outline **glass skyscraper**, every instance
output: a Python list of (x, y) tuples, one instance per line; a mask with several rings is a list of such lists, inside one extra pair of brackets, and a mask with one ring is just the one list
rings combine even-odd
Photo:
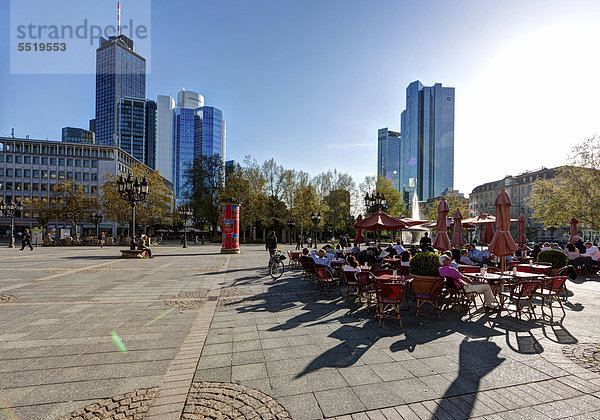
[(400, 178), (400, 190), (403, 194), (404, 201), (409, 203), (415, 189), (419, 200), (423, 201), (440, 195), (449, 188), (453, 188), (454, 172), (454, 111), (455, 89), (450, 87), (442, 87), (441, 82), (429, 87), (424, 86), (417, 80), (408, 86), (406, 90), (406, 109), (401, 113)]
[(392, 181), (393, 186), (400, 192), (400, 154), (401, 134), (397, 132), (392, 131), (387, 128), (378, 129), (378, 141), (377, 174)]
[(145, 141), (144, 145), (145, 149), (144, 163), (149, 167), (154, 170), (156, 169), (157, 134), (157, 102), (152, 100), (147, 100), (145, 108)]
[(117, 107), (116, 139), (115, 144), (141, 162), (145, 162), (145, 110), (146, 102), (144, 99), (126, 98), (120, 98)]
[(111, 145), (117, 143), (117, 118), (119, 102), (122, 98), (145, 99), (146, 69), (146, 60), (134, 51), (133, 41), (124, 35), (119, 35), (118, 37), (100, 38), (100, 45), (96, 52), (96, 97), (95, 132), (97, 144)]

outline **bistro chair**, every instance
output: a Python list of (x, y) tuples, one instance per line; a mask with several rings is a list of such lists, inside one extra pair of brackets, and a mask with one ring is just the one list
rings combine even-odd
[(519, 281), (509, 286), (509, 290), (501, 293), (508, 300), (508, 304), (503, 304), (503, 309), (517, 313), (519, 319), (521, 319), (521, 315), (526, 307), (531, 319), (531, 317), (535, 318), (533, 298), (537, 290), (541, 287), (543, 282), (540, 280), (529, 280), (525, 281)]
[(330, 270), (326, 268), (317, 267), (316, 270), (319, 281), (320, 291), (327, 290), (327, 294), (329, 294), (332, 287), (336, 287), (342, 297), (343, 296), (342, 292), (339, 286), (340, 279), (338, 277), (334, 277)]
[(348, 301), (350, 295), (356, 296), (359, 294), (358, 285), (355, 275), (356, 271), (342, 271), (342, 276), (344, 281), (346, 285), (346, 293), (345, 300)]
[[(569, 279), (569, 272), (573, 273), (577, 276), (578, 274), (577, 269), (572, 265), (568, 265), (558, 270), (557, 275), (558, 276), (567, 276)], [(566, 281), (565, 284), (563, 288), (563, 292), (564, 296), (562, 296), (566, 302), (568, 299), (569, 293), (568, 291)]]
[(481, 270), (482, 269), (478, 266), (459, 265), (459, 266), (458, 270), (462, 273), (479, 273)]
[(401, 328), (403, 327), (400, 314), (400, 307), (407, 289), (407, 283), (388, 283), (380, 282), (375, 285), (376, 295), (376, 317), (379, 321), (379, 328), (384, 317), (397, 319)]
[(464, 284), (451, 277), (443, 277), (446, 288), (449, 294), (449, 298), (453, 305), (461, 309), (467, 309), (470, 314), (471, 304), (477, 309), (476, 300), (475, 302), (476, 293), (472, 292), (466, 292), (464, 288)]
[(299, 262), (302, 267), (303, 271), (302, 280), (303, 282), (307, 280), (311, 283), (312, 283), (313, 279), (317, 276), (315, 264), (314, 262), (306, 261), (301, 261)]
[(394, 271), (394, 269), (380, 269), (376, 271), (375, 270), (374, 274), (377, 278), (378, 277), (382, 275), (393, 275)]
[(288, 250), (287, 253), (289, 258), (288, 262), (288, 266), (295, 268), (298, 268), (300, 264), (299, 265), (299, 260), (300, 254), (297, 252), (293, 252)]
[(522, 266), (516, 266), (517, 271), (520, 272), (529, 273), (533, 273), (533, 267), (528, 266), (524, 266), (520, 265)]
[(368, 271), (361, 271), (354, 273), (357, 284), (358, 290), (359, 301), (363, 302), (361, 298), (366, 297), (367, 301), (367, 309), (369, 310), (371, 304), (371, 300), (372, 296), (375, 292), (375, 284), (377, 283), (376, 278), (372, 272)]
[[(438, 298), (443, 288), (444, 282), (441, 278), (436, 278), (435, 280), (423, 279), (416, 277), (412, 280), (412, 285), (416, 302), (415, 317), (418, 317), (419, 310), (426, 312), (430, 312), (437, 313), (439, 319), (441, 319), (440, 308), (438, 302)], [(432, 305), (435, 309), (427, 311), (421, 308), (425, 303)]]
[(322, 287), (321, 282), (321, 278), (318, 274), (318, 270), (320, 269), (329, 271), (331, 274), (332, 270), (329, 266), (321, 264), (316, 263), (315, 266), (315, 270), (317, 274), (315, 288), (320, 288)]
[(563, 316), (567, 316), (566, 315), (564, 308), (560, 299), (560, 296), (563, 291), (567, 277), (565, 276), (559, 276), (555, 277), (551, 277), (543, 281), (543, 285), (540, 289), (536, 291), (536, 295), (541, 297), (542, 303), (541, 309), (543, 310), (546, 299), (551, 312), (551, 317), (553, 320), (553, 300), (556, 300), (559, 304), (563, 312)]
[(538, 265), (546, 265), (548, 266), (543, 268), (541, 267), (534, 267), (532, 271), (533, 271), (534, 274), (539, 274), (550, 275), (550, 272), (552, 268), (551, 262), (550, 264), (538, 263)]

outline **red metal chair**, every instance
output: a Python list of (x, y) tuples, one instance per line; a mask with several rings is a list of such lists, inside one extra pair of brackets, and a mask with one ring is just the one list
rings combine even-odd
[(427, 312), (432, 312), (437, 313), (439, 320), (441, 317), (440, 308), (438, 302), (438, 298), (443, 288), (444, 282), (440, 277), (432, 280), (416, 277), (412, 280), (412, 285), (414, 292), (416, 302), (415, 317), (418, 317), (419, 310), (425, 311), (425, 310), (421, 308), (424, 304), (428, 303), (434, 307), (434, 311), (426, 311)]
[(376, 271), (375, 270), (374, 275), (377, 277), (387, 274), (388, 275), (393, 275), (394, 273), (394, 269), (380, 269)]
[(398, 273), (403, 276), (408, 276), (410, 273), (410, 267), (408, 266), (403, 266), (401, 265), (397, 267)]
[(502, 293), (508, 301), (510, 303), (504, 305), (502, 309), (509, 311), (516, 312), (520, 320), (521, 318), (521, 314), (526, 307), (530, 315), (530, 316), (535, 318), (534, 305), (532, 300), (537, 290), (541, 287), (543, 282), (540, 280), (530, 280), (526, 281), (519, 281), (509, 286), (509, 290)]
[[(550, 272), (552, 268), (551, 264), (546, 267), (543, 268), (539, 267), (533, 267), (533, 273), (535, 274), (539, 274), (550, 275)], [(541, 265), (545, 265), (547, 264), (543, 264)], [(537, 264), (542, 264), (540, 263), (539, 263)]]
[(520, 272), (529, 273), (533, 273), (533, 267), (527, 266), (516, 266), (517, 271)]
[(356, 279), (358, 290), (359, 301), (362, 301), (362, 297), (366, 297), (367, 301), (367, 309), (369, 309), (371, 304), (371, 298), (375, 291), (376, 277), (369, 271), (362, 271), (360, 272), (355, 272), (354, 274)]
[(303, 275), (302, 279), (303, 283), (307, 279), (308, 279), (310, 284), (313, 280), (317, 275), (316, 270), (314, 262), (306, 261), (300, 261), (300, 265), (302, 266), (303, 270)]
[(336, 287), (338, 290), (341, 296), (343, 296), (342, 292), (339, 286), (339, 278), (333, 276), (331, 272), (328, 268), (317, 267), (316, 270), (319, 280), (320, 287), (320, 291), (326, 289), (328, 294), (330, 293), (332, 287)]
[[(400, 307), (407, 289), (407, 283), (386, 283), (380, 282), (375, 285), (376, 295), (376, 316), (379, 320), (379, 327), (381, 327), (382, 320), (385, 317), (397, 319), (401, 328), (402, 328), (402, 323), (400, 313)], [(394, 313), (389, 313), (391, 309)]]
[(551, 313), (551, 318), (553, 318), (553, 306), (552, 301), (555, 300), (558, 302), (563, 312), (563, 315), (566, 315), (564, 308), (560, 299), (560, 296), (564, 289), (567, 278), (566, 276), (560, 276), (556, 277), (551, 277), (545, 280), (544, 281), (542, 287), (536, 291), (536, 295), (540, 296), (542, 300), (542, 307), (541, 305), (542, 312), (546, 300), (548, 301), (548, 305), (550, 309)]
[(289, 259), (288, 264), (291, 267), (297, 268), (300, 266), (299, 261), (300, 253), (298, 252), (291, 251), (287, 251)]
[[(346, 285), (346, 293), (345, 300), (348, 300), (350, 295), (358, 295), (358, 286), (355, 275), (356, 271), (342, 271), (342, 276), (344, 281)], [(351, 291), (353, 288), (354, 292)]]
[(449, 298), (458, 308), (462, 308), (467, 309), (470, 313), (471, 306), (471, 302), (476, 310), (477, 307), (475, 299), (476, 293), (472, 292), (466, 292), (462, 283), (451, 277), (443, 277), (446, 288), (449, 294)]

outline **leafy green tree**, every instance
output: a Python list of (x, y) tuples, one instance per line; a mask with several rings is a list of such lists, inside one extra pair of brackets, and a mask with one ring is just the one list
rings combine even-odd
[(76, 183), (72, 180), (57, 184), (54, 194), (60, 204), (56, 210), (56, 219), (67, 221), (72, 225), (73, 232), (77, 232), (77, 227), (83, 220), (89, 220), (89, 215), (98, 208), (98, 196), (90, 193), (87, 186)]
[[(469, 200), (464, 198), (459, 197), (453, 194), (448, 194), (450, 195), (444, 196), (448, 204), (450, 210), (448, 216), (452, 217), (457, 208), (465, 218), (468, 217), (470, 211), (469, 206)], [(434, 202), (424, 208), (423, 217), (427, 220), (433, 221), (437, 220), (437, 216), (438, 214), (437, 209), (442, 197), (437, 197)]]
[(393, 185), (392, 181), (382, 176), (379, 176), (375, 184), (377, 192), (384, 194), (386, 199), (388, 208), (386, 212), (394, 216), (398, 216), (404, 214), (406, 208), (404, 203), (402, 199), (402, 195), (398, 191)]

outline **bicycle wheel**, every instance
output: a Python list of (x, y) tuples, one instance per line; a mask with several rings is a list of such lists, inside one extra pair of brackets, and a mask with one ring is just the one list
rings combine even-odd
[(278, 262), (271, 265), (270, 270), (270, 274), (273, 279), (276, 279), (282, 276), (285, 266), (283, 262), (282, 261), (278, 261)]

